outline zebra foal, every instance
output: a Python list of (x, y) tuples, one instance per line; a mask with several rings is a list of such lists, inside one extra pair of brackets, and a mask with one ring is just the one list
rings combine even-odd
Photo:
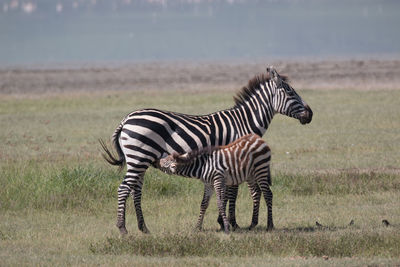
[(268, 214), (267, 229), (269, 230), (273, 229), (272, 206), (272, 201), (273, 195), (270, 189), (271, 182), (270, 171), (270, 167), (271, 151), (267, 144), (257, 135), (253, 134), (249, 134), (238, 139), (232, 143), (225, 146), (218, 146), (182, 154), (173, 154), (159, 160), (157, 167), (163, 171), (170, 174), (174, 174), (186, 177), (200, 179), (205, 185), (205, 190), (200, 209), (200, 213), (196, 227), (201, 230), (205, 213), (209, 203), (214, 188), (216, 193), (219, 212), (223, 219), (225, 233), (229, 233), (229, 223), (225, 211), (226, 207), (225, 194), (225, 190), (226, 186), (238, 185), (246, 181), (250, 189), (253, 200), (253, 214), (250, 229), (254, 228), (258, 223), (258, 215), (260, 203), (261, 193), (263, 194), (267, 205)]

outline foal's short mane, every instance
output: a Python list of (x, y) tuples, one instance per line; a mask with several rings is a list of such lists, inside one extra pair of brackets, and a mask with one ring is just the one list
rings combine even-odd
[[(234, 97), (235, 106), (239, 106), (243, 104), (251, 98), (256, 92), (257, 91), (261, 89), (261, 84), (264, 84), (271, 80), (271, 77), (270, 73), (265, 73), (267, 74), (263, 74), (257, 75), (253, 78), (248, 81), (248, 85), (243, 87)], [(279, 75), (283, 82), (288, 82), (288, 77), (283, 75)]]

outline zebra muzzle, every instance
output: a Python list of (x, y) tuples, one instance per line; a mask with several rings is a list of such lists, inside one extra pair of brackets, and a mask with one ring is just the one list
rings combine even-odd
[(307, 124), (311, 122), (312, 120), (313, 113), (311, 109), (307, 106), (306, 105), (306, 110), (300, 114), (299, 119), (300, 123), (304, 125), (305, 124)]

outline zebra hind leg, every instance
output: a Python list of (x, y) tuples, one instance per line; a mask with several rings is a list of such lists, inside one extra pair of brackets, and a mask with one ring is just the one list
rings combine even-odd
[(145, 233), (149, 232), (145, 224), (142, 212), (141, 205), (141, 192), (143, 181), (143, 175), (133, 175), (128, 172), (123, 181), (119, 187), (118, 192), (118, 206), (117, 223), (116, 225), (122, 235), (126, 235), (128, 232), (126, 228), (125, 221), (126, 205), (126, 201), (130, 193), (133, 192), (133, 198), (135, 207), (139, 230)]
[(255, 228), (258, 224), (259, 209), (260, 205), (261, 194), (261, 190), (257, 183), (249, 183), (248, 186), (250, 190), (252, 199), (253, 199), (253, 212), (251, 224), (248, 229), (251, 230)]
[(118, 205), (117, 222), (116, 226), (117, 226), (119, 230), (122, 235), (126, 235), (128, 232), (125, 225), (125, 220), (126, 204), (126, 200), (131, 192), (131, 188), (126, 184), (125, 179), (121, 184), (118, 189)]
[(144, 233), (150, 233), (145, 223), (143, 214), (141, 206), (141, 200), (142, 192), (143, 180), (141, 175), (140, 178), (133, 180), (133, 185), (132, 183), (133, 191), (133, 195), (132, 195), (134, 203), (136, 214), (138, 226), (138, 229)]

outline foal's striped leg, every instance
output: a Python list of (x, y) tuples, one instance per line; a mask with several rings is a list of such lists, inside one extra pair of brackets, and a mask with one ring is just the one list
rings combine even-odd
[(237, 185), (231, 185), (233, 186), (226, 187), (228, 192), (226, 194), (226, 199), (229, 200), (229, 215), (228, 219), (230, 224), (231, 225), (233, 230), (240, 228), (236, 221), (236, 217), (235, 213), (236, 205), (235, 205), (238, 193), (238, 190), (239, 186)]
[(248, 186), (250, 190), (252, 199), (253, 199), (253, 212), (251, 224), (249, 227), (249, 230), (251, 230), (255, 228), (258, 224), (259, 209), (260, 205), (261, 194), (261, 190), (257, 183), (258, 182), (253, 181), (255, 182), (248, 183)]
[(268, 214), (267, 229), (268, 230), (272, 230), (274, 227), (272, 213), (272, 203), (273, 195), (268, 182), (267, 179), (262, 179), (258, 181), (258, 182), (261, 188), (261, 190), (264, 196), (264, 198), (266, 202)]
[[(229, 222), (232, 227), (232, 231), (240, 228), (236, 221), (236, 217), (235, 212), (236, 205), (235, 205), (238, 193), (238, 190), (239, 186), (237, 185), (232, 185), (230, 186), (226, 186), (225, 196), (224, 200), (224, 204), (225, 208), (226, 206), (229, 201), (229, 214), (228, 218)], [(220, 224), (221, 230), (221, 231), (224, 230), (223, 220), (220, 214), (218, 217), (218, 223)]]

